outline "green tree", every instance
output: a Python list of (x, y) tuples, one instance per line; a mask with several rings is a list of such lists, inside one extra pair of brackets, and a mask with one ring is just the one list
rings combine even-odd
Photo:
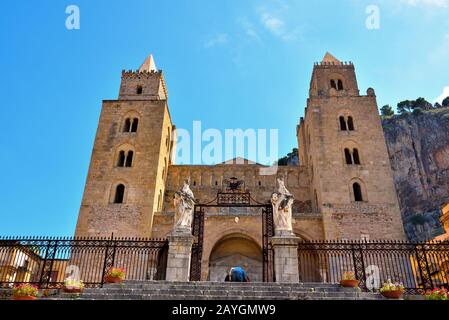
[(414, 104), (415, 101), (406, 100), (399, 102), (397, 105), (397, 109), (398, 113), (403, 114), (409, 112), (410, 112), (413, 110)]
[(413, 105), (413, 109), (417, 109), (418, 108), (422, 110), (431, 110), (433, 109), (433, 105), (425, 99), (421, 97), (415, 101)]
[(442, 106), (445, 107), (449, 107), (449, 96), (445, 98), (442, 102)]
[(384, 116), (392, 116), (394, 115), (394, 111), (393, 108), (389, 105), (384, 105), (381, 109), (381, 115)]

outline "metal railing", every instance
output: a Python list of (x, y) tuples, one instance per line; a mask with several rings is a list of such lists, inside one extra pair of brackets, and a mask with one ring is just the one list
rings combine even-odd
[(351, 242), (347, 241), (318, 241), (314, 242), (300, 242), (298, 248), (298, 262), (300, 282), (314, 282), (337, 283), (342, 279), (343, 273), (352, 271), (360, 282), (360, 288), (366, 291), (378, 289), (389, 279), (393, 282), (399, 282), (403, 284), (407, 293), (413, 294), (422, 293), (426, 290), (438, 287), (448, 287), (449, 281), (449, 242), (437, 242), (419, 243), (400, 241)]
[(37, 285), (41, 288), (61, 288), (65, 279), (69, 277), (82, 280), (87, 287), (102, 287), (104, 276), (111, 267), (117, 267), (124, 268), (128, 280), (165, 280), (168, 246), (168, 241), (163, 239), (123, 238), (111, 238), (62, 238), (40, 237), (20, 237), (0, 238), (0, 287), (7, 288), (19, 283), (31, 283)]

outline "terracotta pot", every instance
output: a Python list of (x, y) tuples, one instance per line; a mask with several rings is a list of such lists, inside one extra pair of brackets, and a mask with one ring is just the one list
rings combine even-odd
[(67, 293), (72, 293), (76, 294), (81, 293), (83, 289), (79, 288), (71, 288), (63, 287), (63, 291)]
[(359, 286), (359, 280), (341, 280), (340, 283), (341, 286), (344, 287), (355, 288)]
[(403, 291), (401, 290), (398, 290), (394, 291), (385, 291), (381, 293), (383, 296), (389, 299), (400, 299), (402, 297), (403, 293)]
[(104, 278), (104, 282), (107, 283), (120, 283), (124, 280), (118, 277), (105, 276)]
[(35, 300), (38, 298), (34, 296), (13, 296), (12, 299), (15, 300)]

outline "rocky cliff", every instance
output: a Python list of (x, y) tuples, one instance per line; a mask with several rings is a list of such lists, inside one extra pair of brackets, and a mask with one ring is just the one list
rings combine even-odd
[(440, 208), (443, 204), (449, 202), (449, 108), (443, 108), (421, 113), (397, 115), (382, 120), (383, 126), (397, 190), (407, 235), (412, 240), (428, 240), (444, 232), (439, 221)]

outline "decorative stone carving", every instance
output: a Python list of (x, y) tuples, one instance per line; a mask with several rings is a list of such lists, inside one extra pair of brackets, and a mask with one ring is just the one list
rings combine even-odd
[(273, 214), (275, 229), (275, 236), (289, 235), (293, 235), (292, 220), (292, 205), (294, 201), (294, 197), (286, 188), (284, 182), (282, 178), (278, 178), (277, 181), (279, 186), (278, 191), (272, 194), (271, 200), (273, 207)]
[(194, 196), (189, 186), (189, 182), (185, 179), (182, 189), (174, 194), (175, 217), (174, 222), (174, 232), (192, 233), (191, 232), (193, 217), (193, 213), (195, 202)]

